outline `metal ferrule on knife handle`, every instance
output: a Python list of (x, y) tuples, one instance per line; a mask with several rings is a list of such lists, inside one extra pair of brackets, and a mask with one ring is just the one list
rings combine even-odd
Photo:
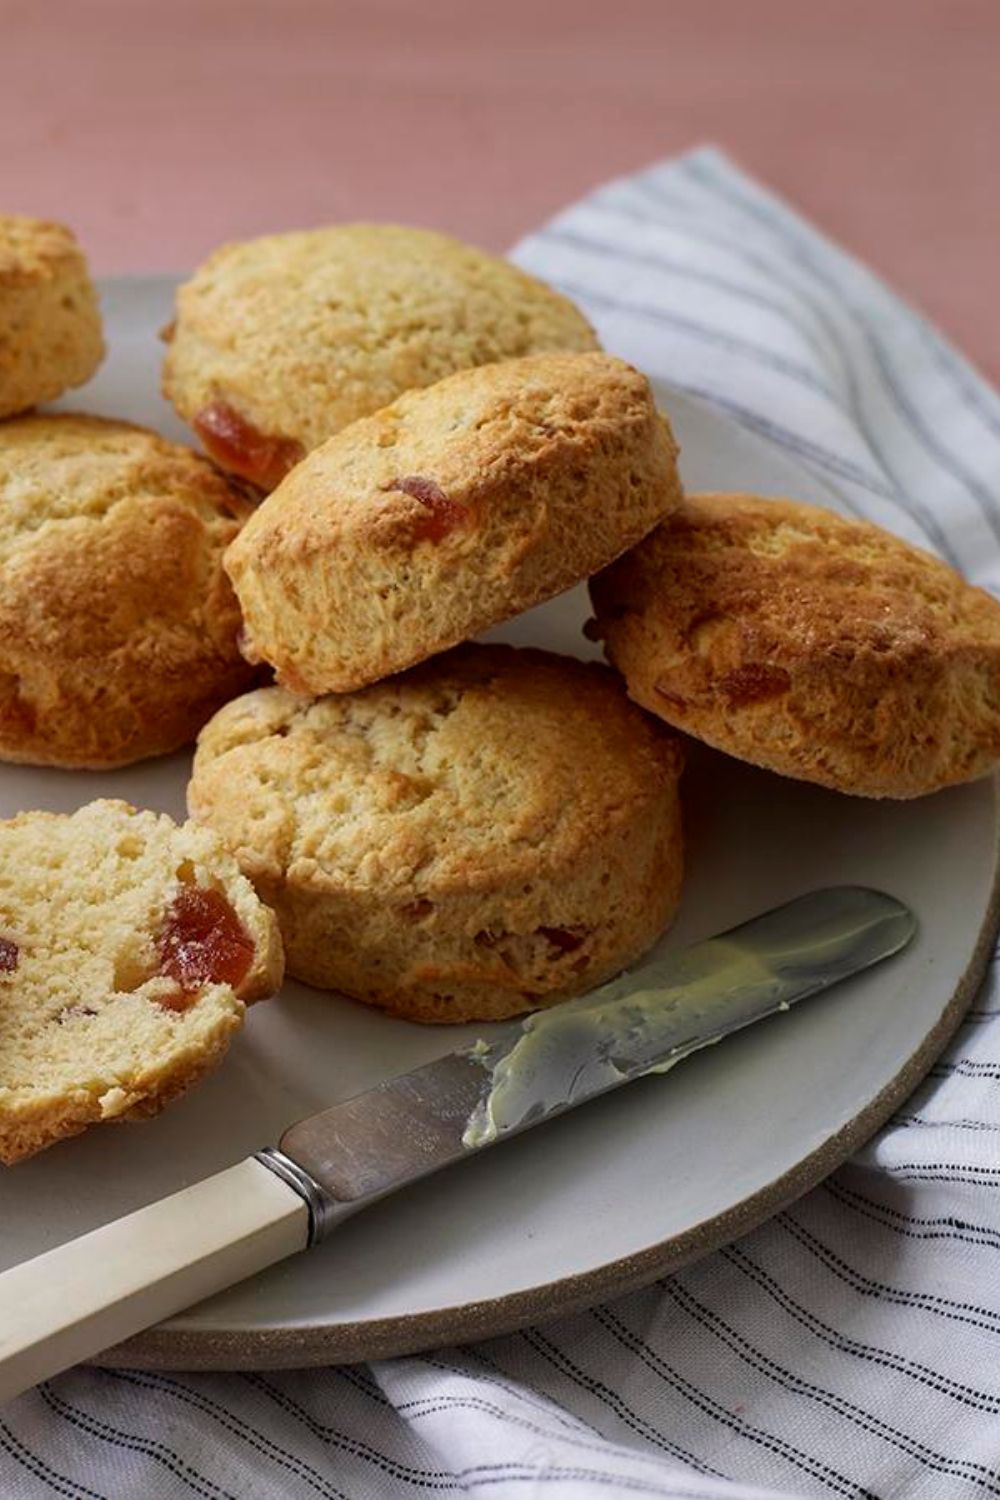
[(265, 1166), (301, 1197), (308, 1211), (308, 1235), (307, 1248), (311, 1248), (326, 1238), (338, 1221), (347, 1216), (342, 1206), (294, 1160), (277, 1147), (265, 1147), (255, 1153), (253, 1159)]

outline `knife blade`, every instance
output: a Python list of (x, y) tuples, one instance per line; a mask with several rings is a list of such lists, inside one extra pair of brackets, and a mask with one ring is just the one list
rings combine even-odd
[(916, 931), (914, 915), (897, 899), (869, 888), (844, 886), (809, 893), (701, 943), (648, 962), (581, 997), (535, 1013), (520, 1022), (495, 1026), (474, 1044), (330, 1107), (285, 1131), (278, 1151), (260, 1153), (274, 1167), (281, 1155), (322, 1190), (312, 1207), (317, 1240), (352, 1209), (647, 1073), (666, 1070), (691, 1053), (826, 988), (901, 950)]
[(811, 892), (705, 941), (653, 959), (585, 995), (512, 1023), (489, 1027), (475, 1043), (324, 1110), (285, 1131), (278, 1148), (266, 1148), (229, 1169), (0, 1274), (0, 1403), (40, 1380), (324, 1238), (341, 1221), (384, 1196), (643, 1075), (666, 1071), (691, 1053), (898, 953), (915, 934), (916, 920), (905, 904), (884, 893), (855, 885)]

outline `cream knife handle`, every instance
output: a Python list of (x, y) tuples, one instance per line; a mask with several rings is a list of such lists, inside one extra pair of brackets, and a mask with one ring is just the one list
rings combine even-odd
[(310, 1210), (301, 1194), (257, 1159), (250, 1158), (172, 1195), (10, 1269), (0, 1274), (0, 1403), (76, 1363), (308, 1246)]

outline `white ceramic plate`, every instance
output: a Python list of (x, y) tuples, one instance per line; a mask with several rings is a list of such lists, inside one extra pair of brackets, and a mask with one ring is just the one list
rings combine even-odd
[[(348, 1223), (329, 1244), (210, 1301), (114, 1352), (118, 1362), (171, 1367), (292, 1365), (381, 1355), (492, 1333), (622, 1290), (733, 1237), (814, 1183), (866, 1138), (926, 1070), (957, 1020), (982, 971), (995, 925), (997, 806), (995, 784), (986, 781), (913, 803), (884, 804), (841, 798), (697, 751), (687, 778), (689, 874), (680, 918), (667, 943), (686, 944), (813, 887), (846, 881), (880, 886), (911, 903), (921, 922), (920, 936), (903, 956), (687, 1062), (668, 1076), (650, 1078), (409, 1191)], [(346, 1000), (289, 983), (280, 1001), (256, 1007), (223, 1068), (159, 1119), (136, 1128), (98, 1129), (0, 1175), (0, 1266), (11, 1264), (210, 1173), (271, 1142), (294, 1120), (472, 1039), (475, 1028), (424, 1028), (388, 1018)], [(170, 317), (171, 285), (164, 278), (112, 282), (104, 289), (111, 357), (91, 387), (64, 404), (131, 418), (186, 436), (157, 394), (160, 350), (153, 333)], [(713, 412), (663, 392), (683, 446), (683, 473), (690, 487), (738, 487), (833, 502), (813, 479)], [(105, 775), (0, 767), (0, 816), (31, 807), (70, 809), (97, 795), (116, 795), (182, 816), (188, 757), (181, 755)], [(580, 589), (496, 632), (501, 638), (592, 655), (580, 632), (588, 607)]]

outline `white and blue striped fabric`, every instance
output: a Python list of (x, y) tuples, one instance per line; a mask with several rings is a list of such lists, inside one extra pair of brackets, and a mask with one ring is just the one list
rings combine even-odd
[[(568, 1319), (471, 1348), (347, 1369), (258, 1374), (176, 1375), (78, 1369), (20, 1398), (0, 1414), (0, 1494), (7, 1500), (131, 1500), (431, 1497), (466, 1495), (493, 1500), (583, 1497), (835, 1496), (906, 1500), (1000, 1496), (1000, 988), (991, 980), (933, 1075), (868, 1149), (820, 1188), (744, 1240), (641, 1292)], [(812, 468), (851, 510), (932, 546), (982, 584), (1000, 590), (1000, 400), (938, 334), (872, 276), (714, 152), (703, 151), (605, 187), (519, 246), (516, 259), (574, 296), (594, 319), (606, 344), (662, 378), (702, 397)]]

